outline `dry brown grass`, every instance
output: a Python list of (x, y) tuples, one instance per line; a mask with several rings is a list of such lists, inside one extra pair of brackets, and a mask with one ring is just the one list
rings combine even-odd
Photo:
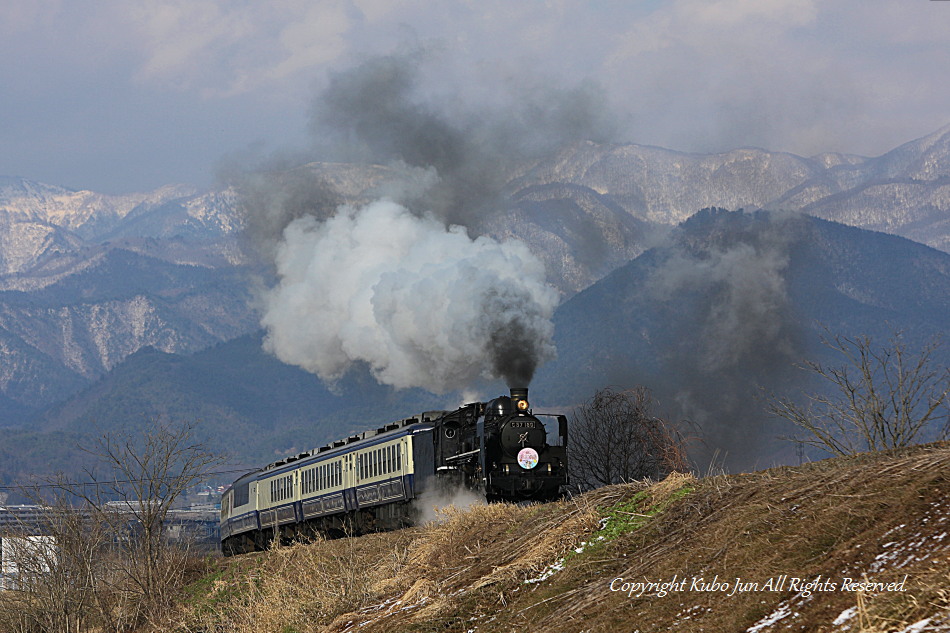
[(409, 531), (394, 535), (376, 535), (279, 547), (262, 554), (251, 554), (220, 562), (226, 572), (211, 582), (204, 595), (184, 606), (176, 624), (180, 631), (218, 631), (222, 633), (244, 633), (267, 631), (307, 633), (324, 630), (327, 623), (340, 614), (361, 609), (389, 590), (388, 582), (405, 566)]
[[(923, 631), (950, 629), (950, 446), (942, 444), (747, 474), (699, 479), (677, 474), (659, 483), (644, 482), (603, 488), (565, 502), (528, 507), (497, 505), (444, 509), (440, 523), (393, 533), (297, 546), (226, 561), (227, 574), (204, 596), (206, 604), (215, 594), (222, 598), (215, 609), (189, 607), (179, 621), (179, 630), (232, 632), (391, 631), (452, 631), (505, 632), (526, 627), (543, 631), (696, 630), (730, 633), (758, 626), (758, 631), (897, 631), (926, 620)], [(906, 592), (825, 592), (806, 598), (796, 590), (725, 593), (686, 591), (674, 595), (630, 597), (609, 590), (613, 577), (656, 580), (701, 577), (762, 582), (781, 574), (839, 579), (845, 575), (889, 583), (908, 575)], [(630, 516), (622, 530), (601, 529), (600, 518)]]

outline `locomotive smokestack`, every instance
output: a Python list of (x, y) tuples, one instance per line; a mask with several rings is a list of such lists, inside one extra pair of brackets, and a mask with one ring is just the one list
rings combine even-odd
[(516, 411), (521, 412), (525, 412), (529, 409), (528, 392), (528, 387), (522, 388), (510, 388), (510, 396)]

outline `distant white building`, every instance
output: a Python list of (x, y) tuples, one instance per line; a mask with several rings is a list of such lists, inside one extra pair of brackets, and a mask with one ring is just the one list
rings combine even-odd
[(54, 537), (45, 535), (33, 535), (29, 536), (0, 536), (0, 590), (9, 590), (15, 588), (24, 575), (40, 575), (49, 573), (58, 556), (58, 549)]

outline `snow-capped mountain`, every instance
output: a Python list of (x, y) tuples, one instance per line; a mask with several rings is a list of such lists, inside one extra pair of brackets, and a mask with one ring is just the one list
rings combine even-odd
[[(109, 195), (86, 191), (76, 191), (17, 178), (0, 178), (0, 284), (0, 288), (30, 289), (40, 287), (60, 277), (55, 274), (82, 264), (82, 260), (95, 256), (97, 246), (123, 239), (133, 240), (127, 246), (131, 248), (147, 248), (147, 244), (135, 247), (132, 242), (145, 238), (196, 241), (203, 247), (233, 236), (241, 229), (235, 205), (235, 193), (229, 190), (198, 194), (191, 188), (170, 185), (145, 194)], [(181, 249), (161, 249), (151, 254), (174, 259), (184, 254)]]
[(808, 158), (756, 149), (740, 149), (718, 154), (687, 154), (657, 147), (582, 143), (563, 150), (559, 155), (541, 163), (512, 184), (515, 189), (540, 183), (569, 183), (588, 187), (622, 206), (627, 212), (643, 221), (671, 225), (681, 222), (703, 207), (787, 210), (798, 211), (845, 224), (900, 235), (945, 251), (950, 249), (950, 125), (929, 135), (902, 145), (879, 157), (869, 158), (839, 154), (825, 154)]
[(118, 196), (79, 191), (12, 178), (0, 180), (0, 395), (0, 420), (5, 401), (11, 411), (45, 406), (94, 380), (139, 349), (148, 345), (167, 352), (193, 352), (256, 328), (237, 235), (241, 227), (232, 190), (202, 193), (173, 185), (150, 192)]

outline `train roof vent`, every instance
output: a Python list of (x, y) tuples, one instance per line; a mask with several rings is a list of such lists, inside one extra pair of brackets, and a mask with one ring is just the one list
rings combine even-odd
[(329, 445), (325, 445), (325, 446), (320, 447), (316, 450), (320, 453), (330, 450), (333, 447)]
[(399, 424), (390, 424), (385, 427), (385, 431), (389, 431), (396, 430), (399, 428)]
[(347, 441), (340, 440), (333, 442), (333, 448), (345, 446), (346, 442)]
[(347, 444), (359, 441), (359, 440), (364, 439), (359, 435), (355, 435), (353, 436), (349, 436), (345, 441)]

